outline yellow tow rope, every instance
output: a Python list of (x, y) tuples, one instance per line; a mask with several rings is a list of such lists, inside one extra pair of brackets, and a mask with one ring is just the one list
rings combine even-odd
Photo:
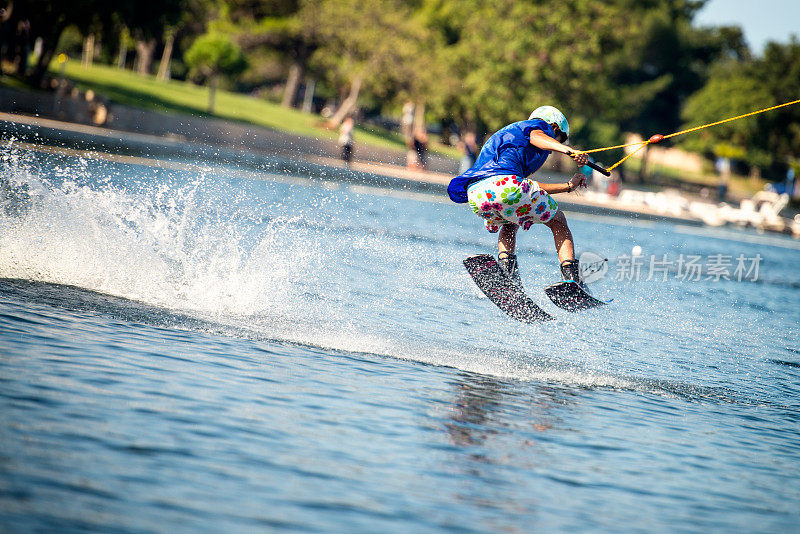
[(588, 154), (593, 153), (639, 145), (638, 148), (611, 166), (607, 167), (608, 171), (614, 169), (647, 145), (657, 143), (665, 139), (689, 133), (709, 127), (729, 122), (795, 104), (800, 103), (800, 99), (797, 100), (773, 106), (748, 113), (726, 119), (703, 125), (665, 135), (655, 134), (645, 141), (631, 143), (582, 151), (580, 153)]

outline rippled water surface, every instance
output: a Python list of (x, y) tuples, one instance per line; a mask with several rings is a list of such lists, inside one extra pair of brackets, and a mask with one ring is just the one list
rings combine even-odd
[(650, 281), (618, 281), (614, 267), (592, 289), (613, 304), (576, 315), (553, 308), (540, 289), (557, 278), (552, 239), (540, 226), (520, 237), (523, 284), (556, 321), (528, 326), (505, 317), (473, 287), (460, 262), (467, 255), (492, 251), (494, 242), (468, 208), (444, 202), (444, 197), (215, 166), (166, 169), (29, 152), (9, 144), (2, 149), (3, 194), (0, 198), (0, 524), (3, 531), (218, 532), (268, 530), (315, 532), (747, 531), (784, 532), (800, 530), (800, 283), (798, 242), (781, 237), (569, 214), (579, 249), (614, 259), (640, 245), (645, 256), (762, 256), (758, 281), (681, 281), (673, 270)]

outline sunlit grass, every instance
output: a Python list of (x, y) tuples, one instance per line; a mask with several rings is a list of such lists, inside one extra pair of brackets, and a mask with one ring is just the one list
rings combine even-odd
[(29, 85), (25, 83), (25, 81), (15, 76), (4, 74), (0, 78), (0, 86), (23, 90), (27, 90), (30, 89)]
[[(211, 117), (247, 123), (289, 133), (311, 137), (333, 139), (337, 134), (323, 126), (324, 120), (321, 116), (283, 107), (275, 103), (259, 98), (220, 89), (216, 93), (214, 114), (207, 113), (209, 88), (188, 82), (172, 80), (159, 82), (154, 76), (145, 76), (126, 70), (120, 70), (113, 67), (97, 64), (89, 68), (82, 67), (78, 61), (72, 60), (66, 64), (65, 75), (84, 91), (90, 89), (116, 103), (162, 112), (176, 112), (205, 117)], [(356, 129), (356, 143), (394, 149), (405, 149), (405, 144), (399, 134), (370, 127)], [(442, 147), (434, 147), (437, 152), (455, 156), (455, 150)], [(58, 67), (54, 63), (51, 69), (51, 75), (56, 76)]]

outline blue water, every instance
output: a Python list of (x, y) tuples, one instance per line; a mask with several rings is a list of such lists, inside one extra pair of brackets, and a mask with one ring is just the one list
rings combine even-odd
[(800, 530), (800, 246), (790, 238), (569, 213), (579, 251), (591, 251), (613, 259), (639, 245), (646, 256), (762, 255), (758, 281), (668, 280), (617, 281), (613, 269), (592, 288), (598, 296), (615, 298), (610, 306), (577, 314), (563, 312), (551, 305), (540, 289), (557, 278), (552, 238), (538, 226), (519, 237), (523, 284), (556, 321), (528, 326), (505, 317), (473, 287), (460, 262), (467, 255), (493, 251), (494, 240), (470, 211), (435, 195), (326, 182), (314, 176), (283, 176), (216, 165), (167, 169), (30, 152), (9, 143), (0, 151), (6, 191), (0, 198), (0, 526), (2, 531), (206, 532), (259, 531), (332, 532), (730, 531), (783, 532)]

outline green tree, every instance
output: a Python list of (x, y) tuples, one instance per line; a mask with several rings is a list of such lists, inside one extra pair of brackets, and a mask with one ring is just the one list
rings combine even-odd
[(293, 107), (296, 102), (297, 95), (301, 81), (308, 71), (308, 62), (318, 45), (316, 26), (303, 24), (297, 11), (288, 15), (268, 16), (258, 19), (251, 19), (239, 20), (237, 25), (231, 30), (238, 34), (239, 41), (248, 53), (253, 54), (265, 49), (275, 52), (281, 57), (284, 68), (288, 68), (288, 75), (286, 81), (282, 103), (283, 107)]
[(683, 98), (701, 87), (706, 78), (709, 66), (722, 57), (747, 53), (739, 32), (729, 29), (696, 29), (691, 26), (692, 17), (702, 2), (687, 0), (660, 1), (620, 0), (597, 2), (590, 0), (568, 0), (538, 3), (503, 0), (489, 4), (478, 0), (423, 0), (422, 10), (444, 44), (439, 54), (438, 82), (434, 87), (436, 113), (455, 116), (460, 123), (474, 123), (491, 130), (527, 115), (527, 111), (539, 104), (548, 103), (563, 107), (570, 117), (575, 139), (587, 145), (618, 143), (621, 129), (656, 131), (678, 125), (680, 104)]
[[(752, 75), (769, 90), (775, 105), (800, 99), (800, 41), (794, 35), (788, 44), (781, 44), (773, 42), (767, 44), (763, 56), (755, 61), (752, 67)], [(791, 160), (797, 161), (800, 156), (800, 103), (765, 114), (762, 143), (774, 156), (773, 163), (782, 167)]]
[(459, 15), (449, 16), (452, 6), (446, 1), (433, 1), (434, 9), (438, 14), (436, 25), (447, 44), (439, 74), (440, 83), (435, 86), (437, 107), (440, 113), (451, 113), (462, 121), (494, 130), (511, 121), (526, 117), (528, 112), (540, 104), (549, 103), (563, 107), (574, 119), (575, 130), (580, 131), (580, 116), (610, 116), (617, 118), (623, 113), (635, 114), (638, 101), (624, 93), (625, 87), (614, 83), (613, 74), (633, 67), (639, 58), (632, 52), (634, 44), (642, 40), (637, 27), (626, 24), (620, 8), (584, 0), (571, 0), (541, 4), (503, 0), (490, 4), (474, 0), (466, 0), (457, 7)]
[(213, 114), (215, 96), (219, 75), (234, 75), (240, 73), (246, 68), (247, 64), (239, 46), (233, 42), (228, 36), (216, 33), (207, 33), (198, 38), (186, 52), (184, 58), (185, 62), (192, 70), (194, 74), (199, 75), (207, 80), (209, 85), (209, 95), (208, 112)]
[[(614, 82), (623, 86), (632, 87), (639, 85), (647, 89), (634, 96), (642, 105), (638, 107), (636, 115), (623, 118), (623, 128), (648, 134), (672, 132), (679, 128), (681, 121), (679, 112), (686, 99), (705, 84), (714, 65), (730, 60), (743, 60), (750, 57), (741, 29), (737, 27), (725, 27), (699, 28), (692, 25), (693, 16), (703, 3), (683, 0), (676, 2), (659, 2), (654, 6), (649, 6), (645, 3), (634, 9), (636, 23), (641, 29), (637, 46), (636, 63), (614, 76)], [(658, 79), (662, 81), (650, 89), (647, 84)]]
[[(719, 65), (713, 72), (707, 84), (688, 99), (682, 113), (686, 128), (717, 121), (800, 98), (800, 43), (794, 37), (788, 44), (768, 43), (763, 57), (732, 61)], [(718, 155), (733, 155), (753, 165), (772, 167), (771, 172), (778, 177), (800, 152), (800, 104), (708, 128), (686, 137), (682, 145), (689, 149), (708, 152)]]
[(286, 85), (284, 105), (288, 107), (293, 105), (308, 55), (305, 40), (296, 16), (299, 6), (298, 0), (228, 0), (222, 4), (218, 20), (211, 22), (211, 27), (218, 31), (231, 35), (242, 48), (244, 54), (250, 59), (250, 71), (243, 76), (251, 83), (257, 85), (270, 82), (275, 78), (276, 69), (284, 70), (288, 63), (290, 75)]
[[(773, 104), (773, 97), (763, 83), (756, 79), (741, 64), (732, 64), (718, 69), (704, 87), (689, 98), (681, 113), (686, 128), (698, 126), (753, 111)], [(713, 154), (717, 156), (734, 157), (764, 164), (769, 158), (758, 138), (765, 130), (765, 116), (755, 116), (704, 129), (692, 134), (682, 141), (683, 146), (691, 150)]]
[(399, 0), (373, 0), (369, 3), (358, 0), (311, 0), (304, 3), (301, 14), (304, 27), (315, 27), (320, 42), (311, 59), (313, 65), (327, 76), (325, 81), (346, 95), (329, 123), (332, 127), (338, 125), (344, 117), (355, 109), (362, 89), (381, 100), (388, 101), (400, 93), (419, 92), (423, 84), (419, 83), (428, 73), (422, 72), (416, 61), (424, 54), (436, 54), (436, 47), (426, 47), (430, 42), (427, 30), (414, 15), (407, 2)]
[[(152, 39), (161, 37), (165, 26), (176, 23), (183, 12), (185, 0), (61, 0), (57, 3), (50, 0), (26, 0), (12, 2), (7, 16), (2, 19), (2, 48), (5, 60), (18, 65), (18, 74), (25, 75), (36, 85), (40, 84), (53, 57), (62, 32), (69, 26), (75, 26), (84, 36), (95, 31), (105, 43), (115, 41), (119, 38), (110, 34), (121, 32), (121, 25), (130, 28), (139, 41), (152, 43)], [(42, 52), (31, 69), (27, 69), (27, 56), (38, 38), (42, 39)], [(147, 47), (151, 54), (155, 45)]]
[[(40, 85), (48, 66), (51, 62), (62, 32), (69, 26), (76, 26), (80, 32), (85, 33), (93, 26), (102, 25), (109, 20), (109, 10), (111, 2), (104, 0), (65, 0), (61, 2), (54, 2), (46, 0), (28, 0), (21, 2), (7, 2), (8, 6), (4, 11), (1, 34), (3, 41), (0, 46), (4, 53), (4, 59), (9, 63), (16, 65), (17, 73), (28, 78), (36, 85)], [(42, 40), (42, 52), (33, 66), (28, 68), (28, 56), (33, 48), (33, 43), (38, 39)]]

